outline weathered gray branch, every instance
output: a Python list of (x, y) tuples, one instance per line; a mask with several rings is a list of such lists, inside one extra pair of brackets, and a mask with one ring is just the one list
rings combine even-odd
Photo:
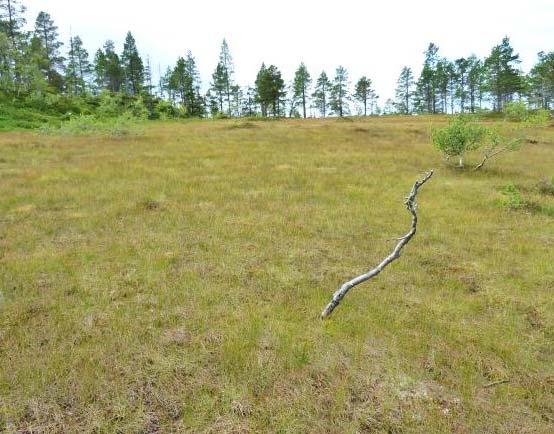
[(507, 147), (505, 147), (497, 150), (488, 154), (485, 154), (483, 159), (473, 170), (475, 171), (480, 169), (484, 166), (488, 159), (489, 159), (497, 155), (509, 150)]
[(415, 235), (417, 227), (417, 205), (416, 198), (419, 188), (429, 180), (433, 174), (433, 170), (430, 170), (421, 180), (417, 180), (413, 186), (411, 191), (406, 199), (405, 204), (412, 217), (412, 224), (408, 233), (402, 237), (397, 239), (398, 242), (392, 252), (376, 267), (365, 273), (345, 283), (335, 292), (331, 301), (322, 312), (321, 317), (323, 319), (327, 318), (339, 304), (348, 292), (354, 287), (376, 276), (389, 264), (400, 257), (400, 253), (402, 249), (411, 239)]
[(490, 383), (484, 385), (483, 388), (489, 388), (493, 387), (497, 385), (509, 383), (511, 381), (508, 379), (504, 379), (502, 380), (494, 381)]
[(511, 140), (503, 146), (499, 146), (498, 140), (491, 145), (487, 150), (484, 155), (483, 159), (478, 165), (473, 168), (474, 172), (482, 168), (488, 160), (502, 153), (509, 151), (513, 151), (517, 149), (520, 143), (520, 139), (515, 138)]

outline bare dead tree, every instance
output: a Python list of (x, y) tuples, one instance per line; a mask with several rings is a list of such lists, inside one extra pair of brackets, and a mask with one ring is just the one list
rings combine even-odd
[(378, 266), (363, 274), (343, 284), (334, 294), (331, 301), (322, 312), (321, 317), (323, 319), (327, 318), (339, 304), (349, 291), (354, 287), (376, 276), (389, 264), (400, 257), (400, 253), (403, 248), (411, 239), (415, 235), (417, 227), (417, 205), (416, 198), (419, 188), (429, 180), (433, 174), (433, 169), (425, 174), (423, 178), (416, 181), (405, 201), (406, 208), (412, 216), (412, 223), (409, 232), (401, 238), (396, 239), (397, 243), (393, 250)]

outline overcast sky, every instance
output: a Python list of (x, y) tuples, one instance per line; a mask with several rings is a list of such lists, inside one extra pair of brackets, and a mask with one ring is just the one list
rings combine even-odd
[(31, 26), (40, 9), (50, 13), (58, 26), (61, 38), (67, 42), (71, 30), (74, 35), (80, 35), (92, 56), (106, 39), (112, 39), (120, 51), (126, 31), (131, 30), (142, 55), (151, 57), (154, 71), (172, 64), (190, 49), (196, 58), (204, 84), (208, 83), (216, 63), (222, 38), (227, 38), (234, 60), (237, 80), (241, 85), (252, 84), (262, 62), (278, 65), (287, 81), (291, 79), (298, 64), (303, 60), (314, 78), (324, 69), (332, 76), (337, 65), (344, 65), (349, 72), (352, 83), (364, 74), (372, 79), (382, 103), (393, 94), (399, 72), (404, 65), (411, 66), (416, 74), (420, 71), (424, 50), (431, 41), (440, 47), (440, 54), (451, 59), (471, 55), (485, 56), (507, 34), (523, 61), (522, 68), (526, 71), (535, 63), (537, 51), (554, 51), (554, 0), (530, 0), (517, 2), (510, 0), (386, 0), (382, 1), (360, 0), (281, 0), (277, 1), (235, 0), (202, 1), (168, 0), (145, 1), (131, 0), (21, 0), (28, 8), (27, 18)]

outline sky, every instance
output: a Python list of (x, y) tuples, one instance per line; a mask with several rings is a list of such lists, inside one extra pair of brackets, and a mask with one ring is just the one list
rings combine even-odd
[(423, 61), (423, 52), (431, 41), (437, 44), (441, 55), (453, 59), (473, 54), (483, 58), (505, 36), (509, 36), (513, 47), (521, 56), (523, 70), (528, 71), (536, 60), (538, 51), (554, 51), (554, 0), (457, 0), (387, 0), (375, 2), (370, 0), (281, 0), (277, 1), (251, 0), (222, 0), (212, 1), (158, 0), (149, 2), (136, 0), (21, 0), (27, 7), (28, 26), (32, 26), (39, 11), (43, 10), (51, 14), (67, 47), (70, 34), (79, 35), (91, 55), (108, 39), (113, 40), (120, 52), (126, 32), (132, 31), (142, 57), (150, 56), (154, 73), (174, 63), (190, 49), (196, 58), (204, 86), (208, 86), (217, 61), (222, 39), (227, 39), (235, 65), (235, 79), (241, 86), (253, 84), (261, 63), (274, 64), (282, 71), (286, 81), (291, 80), (298, 65), (303, 61), (314, 79), (324, 69), (331, 77), (338, 64), (347, 67), (352, 85), (363, 75), (371, 78), (382, 103), (393, 96), (397, 78), (403, 66), (410, 66), (418, 75)]

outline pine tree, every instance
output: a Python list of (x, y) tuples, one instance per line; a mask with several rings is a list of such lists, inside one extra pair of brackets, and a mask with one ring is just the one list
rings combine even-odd
[(517, 66), (520, 62), (518, 54), (515, 54), (508, 37), (504, 37), (501, 43), (493, 48), (490, 55), (486, 58), (484, 63), (486, 76), (486, 88), (490, 93), (493, 100), (493, 108), (497, 111), (501, 111), (506, 103), (512, 100), (514, 95), (521, 92), (524, 88), (524, 85), (521, 73)]
[(327, 109), (329, 104), (332, 84), (324, 70), (318, 78), (316, 82), (315, 90), (312, 96), (314, 99), (315, 106), (320, 113), (322, 117), (326, 117), (327, 113)]
[(115, 47), (113, 41), (109, 40), (104, 44), (103, 50), (98, 50), (95, 56), (94, 64), (95, 80), (98, 91), (104, 90), (108, 90), (115, 93), (120, 91), (124, 80), (124, 71), (120, 61), (119, 57), (115, 51)]
[(228, 117), (232, 115), (232, 111), (231, 107), (233, 98), (232, 97), (234, 66), (228, 45), (225, 38), (222, 43), (218, 63), (214, 72), (212, 75), (212, 81), (211, 90), (216, 95), (219, 102), (220, 111), (223, 112), (225, 102)]
[(207, 110), (210, 116), (215, 117), (220, 112), (217, 98), (215, 97), (214, 96), (211, 89), (209, 89), (206, 94), (205, 98), (206, 102)]
[(475, 56), (473, 55), (468, 58), (468, 67), (467, 80), (469, 104), (470, 113), (476, 112), (477, 107), (481, 108), (481, 104), (483, 96), (485, 77), (484, 64)]
[(549, 110), (554, 108), (554, 51), (548, 53), (540, 52), (538, 54), (538, 61), (531, 70), (529, 76), (529, 97), (531, 102), (535, 107)]
[(212, 75), (212, 80), (211, 90), (218, 105), (218, 109), (221, 114), (224, 110), (224, 103), (226, 94), (227, 82), (227, 78), (224, 66), (219, 61), (214, 72)]
[(458, 78), (455, 66), (452, 62), (449, 61), (447, 67), (447, 73), (448, 77), (447, 90), (448, 97), (450, 101), (450, 110), (451, 114), (454, 114), (455, 108), (456, 93)]
[(309, 93), (309, 89), (311, 82), (311, 78), (309, 73), (304, 63), (301, 63), (295, 73), (293, 84), (293, 97), (294, 101), (293, 106), (297, 105), (296, 101), (302, 105), (303, 117), (306, 118), (306, 109), (307, 101)]
[(386, 115), (394, 114), (395, 112), (395, 104), (393, 100), (389, 98), (389, 99), (386, 100), (385, 103), (383, 110), (383, 114)]
[(21, 29), (25, 25), (26, 21), (24, 15), (26, 8), (17, 0), (0, 0), (0, 33), (5, 33), (11, 43), (11, 47), (14, 48), (18, 47), (22, 33)]
[(84, 47), (81, 39), (78, 35), (74, 37), (70, 37), (70, 49), (68, 55), (68, 63), (66, 71), (66, 87), (71, 94), (82, 94), (86, 92), (88, 79), (91, 72), (91, 67), (88, 53)]
[(348, 92), (348, 75), (347, 70), (340, 65), (336, 70), (334, 79), (331, 88), (330, 108), (340, 117), (346, 116), (349, 112), (347, 101), (349, 97)]
[(231, 108), (231, 115), (234, 116), (239, 117), (241, 116), (242, 100), (243, 97), (242, 90), (239, 85), (234, 85), (232, 86), (231, 87), (231, 97), (232, 101)]
[(439, 111), (443, 113), (447, 113), (449, 75), (450, 67), (448, 59), (439, 59), (436, 66), (435, 73), (435, 80), (436, 92), (438, 99)]
[(404, 114), (411, 114), (413, 111), (414, 83), (414, 77), (411, 68), (405, 66), (402, 70), (400, 74), (399, 78), (397, 82), (395, 107), (398, 112)]
[(258, 73), (255, 84), (256, 86), (256, 97), (261, 107), (262, 116), (266, 117), (270, 113), (275, 117), (283, 115), (284, 109), (283, 99), (285, 95), (285, 85), (280, 72), (276, 66), (272, 65), (267, 67), (263, 63)]
[(170, 67), (167, 67), (165, 72), (160, 78), (160, 94), (163, 98), (166, 94), (170, 102), (175, 106), (176, 100), (176, 95), (175, 90), (173, 84), (173, 74), (174, 70)]
[(94, 82), (96, 93), (98, 93), (103, 90), (107, 87), (106, 78), (107, 80), (107, 66), (106, 55), (102, 49), (98, 49), (95, 54), (93, 62), (94, 78)]
[(19, 0), (0, 0), (0, 91), (17, 94), (21, 91), (22, 83), (22, 70), (27, 68), (23, 58), (27, 43), (27, 34), (21, 30), (27, 21), (24, 19), (25, 7), (19, 4)]
[(144, 65), (137, 48), (135, 40), (131, 32), (128, 32), (125, 39), (123, 50), (121, 57), (121, 64), (124, 74), (125, 91), (130, 94), (137, 95), (141, 93), (144, 83)]
[(46, 58), (43, 45), (40, 39), (36, 36), (32, 36), (28, 44), (24, 45), (21, 61), (16, 64), (16, 77), (18, 77), (18, 97), (22, 94), (29, 94), (32, 92), (44, 93), (49, 90), (52, 90), (48, 83), (47, 78), (44, 72), (46, 68)]
[(58, 40), (58, 28), (54, 23), (51, 17), (48, 13), (41, 11), (38, 15), (35, 24), (35, 35), (41, 42), (44, 48), (45, 64), (45, 73), (50, 85), (57, 89), (61, 89), (63, 80), (58, 70), (63, 70), (63, 63), (64, 59), (61, 55), (59, 51), (63, 43)]
[(12, 73), (13, 69), (11, 59), (11, 52), (9, 39), (5, 33), (0, 32), (0, 92), (7, 93), (11, 90), (13, 90), (14, 79)]
[(354, 98), (363, 105), (364, 112), (364, 116), (367, 116), (367, 110), (368, 104), (372, 97), (372, 94), (374, 94), (374, 90), (372, 88), (372, 81), (364, 75), (358, 81), (355, 86)]
[(241, 110), (243, 116), (247, 116), (251, 117), (257, 115), (256, 96), (256, 89), (252, 87), (248, 86), (243, 93), (242, 109)]
[(191, 117), (200, 117), (205, 114), (206, 106), (206, 102), (200, 93), (200, 78), (194, 57), (189, 50), (185, 58), (180, 57), (169, 78), (168, 88), (175, 93), (175, 97), (179, 99), (186, 116)]
[(144, 71), (144, 84), (143, 89), (148, 96), (151, 97), (153, 96), (153, 91), (154, 87), (152, 79), (152, 74), (151, 61), (149, 56), (148, 55)]
[(468, 77), (469, 69), (471, 64), (469, 59), (461, 58), (455, 60), (455, 72), (457, 79), (457, 86), (455, 92), (455, 97), (459, 99), (459, 104), (461, 113), (465, 113), (464, 112), (466, 108), (466, 103), (468, 95)]
[(439, 47), (432, 43), (430, 44), (425, 52), (425, 59), (421, 74), (417, 82), (416, 97), (416, 103), (420, 112), (433, 113), (437, 113), (437, 73), (438, 53)]

